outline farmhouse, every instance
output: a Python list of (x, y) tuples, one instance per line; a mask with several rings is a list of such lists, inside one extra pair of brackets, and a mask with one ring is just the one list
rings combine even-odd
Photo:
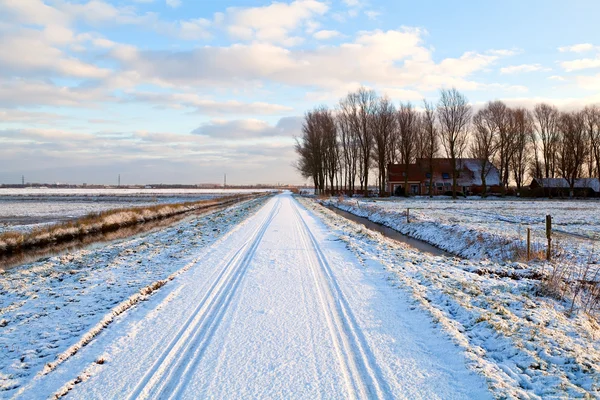
[[(545, 195), (562, 196), (568, 196), (570, 188), (569, 182), (563, 178), (534, 178), (529, 186), (533, 190), (543, 190)], [(600, 180), (597, 178), (581, 178), (575, 180), (574, 189), (575, 195), (580, 196), (598, 196), (600, 193)]]
[[(432, 168), (429, 167), (429, 160), (420, 158), (413, 164), (409, 164), (407, 169), (405, 164), (388, 164), (388, 191), (394, 195), (399, 195), (407, 192), (412, 195), (429, 195), (429, 182), (433, 180), (433, 195), (441, 195), (452, 190), (452, 174), (451, 159), (445, 158), (436, 158), (432, 160)], [(480, 193), (482, 189), (481, 171), (484, 160), (466, 158), (456, 160), (458, 173), (457, 190), (466, 194)], [(486, 160), (486, 184), (487, 188), (497, 187), (500, 183), (499, 171), (490, 162)], [(408, 174), (408, 186), (404, 189), (405, 179)], [(429, 174), (431, 169), (434, 174)]]

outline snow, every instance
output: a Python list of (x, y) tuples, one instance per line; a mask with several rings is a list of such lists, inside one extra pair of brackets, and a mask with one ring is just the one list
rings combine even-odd
[(414, 306), (414, 301), (392, 284), (393, 275), (375, 260), (362, 262), (333, 231), (289, 195), (285, 194), (272, 199), (257, 213), (238, 226), (236, 230), (199, 256), (192, 267), (162, 287), (157, 294), (120, 316), (91, 342), (48, 374), (37, 376), (19, 392), (19, 397), (26, 398), (37, 395), (66, 394), (74, 398), (309, 398), (491, 398), (485, 379), (465, 366), (465, 354), (431, 323), (430, 317)]
[(0, 196), (73, 196), (78, 197), (85, 196), (89, 197), (110, 196), (178, 196), (176, 195), (186, 196), (209, 195), (246, 194), (258, 192), (274, 192), (277, 190), (271, 189), (250, 188), (246, 189), (165, 189), (137, 188), (133, 189), (127, 188), (80, 189), (74, 188), (0, 188)]
[[(191, 223), (176, 230), (155, 233), (148, 250), (135, 241), (116, 248), (100, 248), (65, 258), (44, 270), (43, 263), (19, 270), (25, 278), (28, 270), (39, 278), (13, 280), (17, 291), (4, 289), (0, 294), (2, 346), (17, 347), (36, 340), (27, 351), (17, 350), (0, 368), (6, 395), (21, 398), (65, 396), (76, 398), (424, 398), (600, 398), (600, 324), (584, 313), (569, 315), (565, 303), (539, 295), (535, 268), (519, 263), (431, 256), (381, 236), (324, 208), (315, 201), (283, 194), (270, 199), (256, 212), (254, 208), (206, 221), (204, 230)], [(57, 337), (53, 327), (83, 325), (79, 330), (66, 332), (65, 338)], [(52, 309), (68, 299), (82, 299), (65, 313)], [(44, 275), (59, 270), (67, 284), (51, 283)], [(229, 232), (201, 240), (214, 224)], [(78, 269), (90, 270), (81, 282), (67, 273)], [(153, 279), (136, 281), (146, 268)], [(46, 294), (48, 287), (66, 296)], [(113, 281), (107, 288), (102, 282), (112, 275)], [(41, 347), (43, 355), (34, 354)], [(115, 266), (122, 259), (124, 266)]]
[(40, 226), (74, 219), (92, 213), (96, 213), (118, 208), (146, 206), (169, 203), (178, 203), (211, 199), (218, 197), (249, 193), (254, 191), (242, 189), (238, 190), (176, 189), (25, 189), (12, 189), (0, 188), (0, 233), (9, 230), (27, 231)]
[(415, 306), (427, 311), (438, 325), (453, 338), (454, 342), (463, 348), (471, 366), (487, 378), (489, 386), (496, 398), (576, 398), (587, 397), (600, 398), (600, 326), (595, 319), (584, 314), (568, 315), (568, 304), (538, 295), (539, 281), (528, 277), (532, 271), (530, 266), (517, 263), (504, 263), (429, 256), (387, 239), (339, 216), (313, 202), (306, 201), (359, 257), (367, 262), (377, 260), (396, 275), (395, 284), (413, 298)]
[[(327, 203), (349, 212), (387, 226), (409, 236), (425, 241), (451, 253), (471, 259), (488, 259), (496, 261), (511, 260), (524, 260), (527, 228), (532, 230), (532, 253), (543, 256), (546, 248), (545, 215), (551, 215), (553, 219), (553, 242), (555, 251), (564, 259), (579, 263), (586, 262), (600, 265), (600, 253), (598, 249), (600, 242), (600, 201), (516, 200), (466, 200), (430, 199), (421, 197), (400, 200), (344, 199), (327, 200)], [(406, 209), (410, 209), (410, 223), (406, 222)]]
[[(564, 178), (536, 178), (534, 179), (541, 187), (548, 188), (562, 188), (567, 189), (571, 187), (568, 180)], [(596, 178), (580, 178), (575, 180), (574, 184), (574, 188), (590, 188), (596, 192), (596, 193), (600, 192), (600, 179)]]
[(65, 351), (120, 306), (122, 302), (128, 303), (132, 296), (139, 294), (140, 290), (168, 277), (191, 262), (217, 240), (225, 235), (262, 204), (265, 200), (254, 200), (221, 211), (198, 217), (190, 217), (175, 225), (155, 233), (124, 240), (107, 246), (87, 249), (46, 259), (0, 273), (0, 321), (4, 321), (0, 330), (0, 398), (5, 393), (12, 393)]

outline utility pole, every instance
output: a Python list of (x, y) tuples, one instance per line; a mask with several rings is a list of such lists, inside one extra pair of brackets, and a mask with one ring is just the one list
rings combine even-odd
[(118, 187), (122, 186), (121, 185), (121, 178), (119, 173), (118, 178)]
[(24, 175), (22, 175), (22, 186), (24, 187), (25, 186), (25, 182)]
[(227, 182), (227, 177), (225, 172), (224, 177), (224, 183), (223, 187), (226, 188)]

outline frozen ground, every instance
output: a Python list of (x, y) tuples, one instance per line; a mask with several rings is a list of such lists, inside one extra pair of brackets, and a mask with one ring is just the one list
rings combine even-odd
[[(344, 210), (390, 227), (402, 233), (428, 242), (450, 252), (464, 257), (481, 259), (485, 258), (498, 261), (523, 259), (526, 240), (527, 227), (532, 229), (532, 251), (542, 256), (546, 248), (545, 225), (545, 215), (551, 215), (553, 219), (555, 254), (575, 262), (600, 263), (600, 202), (593, 200), (558, 201), (554, 200), (460, 200), (417, 198), (388, 200), (366, 199), (347, 199), (332, 199), (327, 202)], [(410, 223), (406, 223), (406, 209), (410, 209)]]
[[(189, 225), (164, 237), (157, 232), (154, 247), (144, 248), (149, 241), (116, 249), (100, 248), (84, 254), (86, 268), (78, 256), (54, 260), (51, 268), (41, 264), (31, 270), (37, 279), (17, 279), (20, 297), (5, 289), (0, 299), (11, 299), (21, 311), (2, 306), (0, 319), (9, 314), (0, 330), (11, 361), (0, 366), (5, 391), (0, 396), (31, 398), (65, 395), (74, 398), (421, 398), (600, 398), (600, 326), (584, 314), (567, 316), (566, 304), (536, 295), (539, 282), (527, 275), (507, 277), (506, 271), (527, 271), (527, 265), (429, 256), (385, 238), (339, 216), (308, 199), (295, 200), (288, 194), (273, 198), (254, 214), (238, 211), (237, 227), (200, 247), (199, 228)], [(153, 277), (160, 268), (168, 268), (160, 283), (139, 291), (142, 284), (127, 285), (143, 273), (127, 273), (145, 266)], [(95, 279), (73, 276), (69, 272), (83, 268), (99, 275)], [(105, 270), (112, 274), (107, 290)]]
[(45, 375), (40, 375), (16, 393), (22, 398), (57, 393), (76, 398), (345, 398), (491, 398), (483, 377), (468, 369), (462, 351), (432, 325), (427, 315), (415, 308), (411, 299), (390, 284), (391, 275), (377, 262), (362, 264), (344, 242), (289, 195), (282, 195), (272, 199), (256, 214), (205, 253), (200, 254), (191, 268), (161, 288), (157, 295), (124, 315), (87, 346)]
[(243, 194), (259, 192), (270, 192), (275, 191), (272, 189), (261, 189), (257, 188), (245, 189), (148, 189), (142, 188), (138, 189), (118, 188), (96, 189), (73, 189), (69, 188), (65, 189), (53, 188), (0, 188), (0, 196), (80, 196), (94, 197), (105, 196), (167, 196), (171, 197), (178, 196), (191, 196), (223, 194)]
[(540, 282), (535, 277), (540, 265), (533, 266), (512, 262), (472, 261), (453, 258), (428, 256), (386, 239), (319, 206), (313, 200), (304, 200), (366, 265), (373, 260), (380, 262), (396, 276), (391, 282), (414, 299), (415, 307), (426, 310), (436, 324), (451, 336), (456, 344), (462, 347), (472, 367), (485, 376), (496, 398), (600, 398), (600, 326), (596, 320), (583, 313), (569, 314), (570, 304), (539, 295)]
[(254, 200), (222, 211), (199, 217), (190, 217), (176, 225), (148, 235), (126, 240), (110, 245), (76, 252), (26, 265), (4, 272), (0, 271), (0, 398), (13, 394), (20, 386), (42, 370), (44, 364), (55, 360), (58, 355), (77, 342), (80, 338), (112, 312), (113, 308), (140, 292), (142, 288), (164, 279), (193, 262), (196, 257), (229, 232), (262, 204), (265, 200)]
[(252, 193), (249, 189), (214, 190), (210, 189), (36, 189), (8, 189), (0, 188), (0, 232), (11, 230), (27, 231), (40, 226), (75, 219), (90, 213), (95, 213), (118, 208), (164, 204), (178, 203), (203, 200), (230, 195)]

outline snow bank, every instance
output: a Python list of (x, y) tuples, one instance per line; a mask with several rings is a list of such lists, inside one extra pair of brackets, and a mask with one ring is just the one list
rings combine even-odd
[(115, 231), (122, 227), (132, 226), (141, 223), (160, 219), (210, 207), (232, 204), (238, 201), (254, 197), (253, 195), (242, 195), (244, 196), (219, 198), (213, 200), (175, 204), (166, 204), (147, 207), (135, 207), (127, 209), (116, 209), (97, 214), (91, 214), (72, 221), (36, 229), (29, 232), (15, 232), (9, 231), (0, 234), (0, 252), (10, 253), (36, 247), (41, 247), (72, 240), (93, 233), (103, 233)]
[(205, 215), (188, 219), (178, 224), (154, 233), (106, 246), (84, 250), (53, 257), (6, 271), (0, 271), (0, 397), (12, 397), (22, 385), (46, 368), (50, 369), (79, 350), (123, 312), (148, 296), (152, 291), (187, 267), (214, 242), (225, 236), (262, 205), (266, 199), (256, 199)]
[[(594, 319), (583, 313), (570, 315), (568, 303), (538, 296), (540, 265), (530, 266), (517, 263), (502, 263), (485, 260), (475, 261), (429, 256), (387, 239), (378, 234), (335, 214), (311, 200), (303, 199), (303, 203), (321, 217), (325, 223), (335, 230), (337, 236), (365, 262), (372, 259), (383, 263), (396, 277), (389, 282), (412, 295), (415, 300), (415, 307), (421, 307), (431, 315), (432, 323), (443, 329), (465, 353), (470, 362), (470, 366), (488, 379), (489, 387), (497, 398), (521, 398), (526, 399), (588, 397), (600, 398), (600, 326)], [(361, 203), (354, 211), (364, 208)]]
[[(512, 260), (525, 261), (526, 255), (526, 232), (529, 227), (532, 233), (532, 255), (536, 258), (544, 258), (546, 246), (545, 229), (545, 215), (553, 215), (554, 243), (554, 254), (574, 262), (586, 262), (600, 265), (600, 253), (596, 249), (600, 244), (600, 203), (591, 201), (509, 201), (495, 200), (467, 201), (433, 200), (418, 198), (402, 200), (382, 201), (366, 199), (333, 199), (324, 201), (324, 203), (384, 225), (412, 237), (425, 241), (450, 253), (471, 259), (488, 259), (496, 261)], [(406, 212), (409, 208), (410, 223), (406, 223)]]

